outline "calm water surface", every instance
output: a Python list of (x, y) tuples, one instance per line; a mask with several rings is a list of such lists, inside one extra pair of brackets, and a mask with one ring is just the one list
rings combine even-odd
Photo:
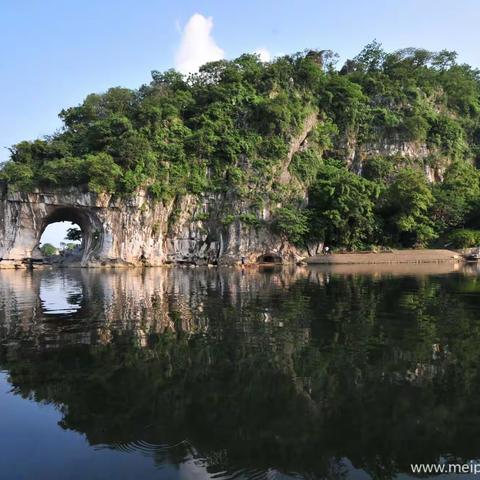
[(480, 275), (473, 267), (455, 271), (452, 265), (424, 267), (413, 266), (316, 269), (156, 269), (114, 272), (77, 270), (20, 272), (0, 271), (0, 479), (135, 479), (388, 478), (409, 476), (411, 462), (469, 461), (480, 457)]

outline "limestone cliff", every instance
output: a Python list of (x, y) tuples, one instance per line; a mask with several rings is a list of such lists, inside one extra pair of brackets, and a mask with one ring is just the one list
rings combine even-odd
[[(237, 219), (226, 225), (220, 221), (225, 195), (185, 196), (166, 205), (160, 202), (153, 202), (143, 190), (127, 198), (123, 198), (83, 191), (79, 188), (74, 188), (28, 193), (12, 192), (4, 185), (0, 199), (0, 248), (1, 266), (21, 266), (30, 260), (41, 259), (41, 253), (38, 248), (41, 235), (48, 224), (58, 221), (72, 221), (79, 225), (83, 234), (82, 257), (79, 263), (83, 266), (153, 266), (167, 263), (220, 264), (231, 264), (240, 261), (242, 256), (249, 262), (255, 262), (265, 254), (283, 261), (293, 261), (301, 255), (294, 247), (265, 227), (252, 227), (243, 224)], [(209, 218), (204, 220), (206, 213), (210, 213)]]
[(336, 143), (334, 150), (334, 155), (338, 158), (343, 159), (350, 169), (361, 175), (364, 166), (368, 159), (374, 157), (392, 158), (397, 166), (412, 164), (417, 168), (423, 171), (427, 179), (430, 183), (441, 182), (445, 171), (452, 159), (442, 154), (440, 150), (429, 145), (424, 141), (418, 141), (408, 140), (399, 135), (388, 135), (379, 137), (375, 141), (365, 142), (361, 142), (354, 136), (342, 135)]

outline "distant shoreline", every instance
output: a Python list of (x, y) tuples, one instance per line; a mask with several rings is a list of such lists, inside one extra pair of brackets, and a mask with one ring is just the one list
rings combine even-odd
[(387, 252), (380, 252), (376, 253), (372, 252), (358, 253), (335, 253), (327, 255), (318, 255), (305, 259), (306, 263), (314, 265), (319, 264), (325, 265), (332, 264), (387, 264), (410, 263), (429, 263), (452, 262), (459, 262), (464, 260), (461, 254), (454, 251), (442, 249), (428, 249), (416, 250), (412, 249), (410, 250), (394, 250)]

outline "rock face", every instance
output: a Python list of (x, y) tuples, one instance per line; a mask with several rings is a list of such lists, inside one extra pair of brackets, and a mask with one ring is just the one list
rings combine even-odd
[(7, 185), (2, 185), (0, 196), (0, 268), (20, 267), (42, 258), (39, 246), (41, 235), (49, 224), (60, 221), (70, 221), (79, 225), (82, 231), (82, 256), (78, 264), (82, 266), (155, 266), (167, 263), (222, 264), (232, 264), (240, 262), (243, 256), (246, 264), (265, 260), (275, 262), (290, 262), (300, 258), (300, 253), (292, 245), (273, 233), (266, 226), (252, 227), (235, 220), (227, 224), (221, 218), (223, 203), (235, 201), (223, 195), (196, 197), (187, 195), (167, 205), (152, 201), (145, 192), (141, 191), (128, 198), (121, 198), (110, 195), (85, 192), (78, 188), (23, 193), (11, 191)]
[(431, 183), (439, 182), (443, 180), (444, 174), (449, 162), (445, 160), (431, 165), (429, 159), (433, 156), (437, 158), (441, 158), (441, 154), (428, 147), (426, 143), (406, 141), (398, 137), (393, 138), (389, 137), (375, 143), (369, 143), (359, 144), (355, 139), (344, 138), (338, 145), (341, 158), (345, 158), (351, 169), (360, 175), (364, 165), (365, 159), (376, 156), (383, 157), (396, 157), (397, 161), (413, 162), (422, 167), (427, 180)]

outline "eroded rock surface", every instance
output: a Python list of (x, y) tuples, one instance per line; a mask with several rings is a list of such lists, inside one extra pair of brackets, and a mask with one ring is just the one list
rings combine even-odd
[(3, 185), (0, 200), (0, 267), (21, 267), (41, 258), (39, 244), (41, 235), (48, 224), (59, 221), (72, 221), (80, 226), (83, 236), (81, 266), (155, 266), (167, 263), (220, 264), (234, 264), (242, 260), (251, 264), (266, 254), (285, 262), (294, 261), (300, 257), (300, 252), (265, 226), (250, 227), (236, 220), (226, 224), (222, 220), (223, 203), (227, 200), (224, 195), (196, 196), (187, 195), (167, 204), (152, 201), (144, 191), (127, 198), (83, 191), (79, 188), (22, 193), (9, 190), (8, 185)]

